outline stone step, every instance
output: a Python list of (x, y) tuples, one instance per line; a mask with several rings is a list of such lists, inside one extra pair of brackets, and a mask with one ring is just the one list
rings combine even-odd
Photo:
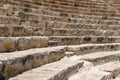
[[(116, 28), (112, 27), (117, 30), (109, 30), (93, 29), (88, 29), (90, 28), (86, 29), (79, 29), (63, 28), (49, 28), (43, 29), (45, 28), (41, 26), (41, 27), (24, 26), (18, 25), (6, 25), (0, 24), (0, 34), (1, 32), (0, 36), (3, 37), (8, 37), (12, 36), (10, 37), (26, 36), (44, 36), (42, 35), (47, 36), (118, 36), (120, 35), (120, 31), (119, 31), (116, 26)], [(118, 28), (120, 28), (119, 26)]]
[(57, 46), (58, 45), (58, 41), (49, 40), (48, 42), (48, 46)]
[[(100, 23), (102, 24), (93, 24), (79, 23), (68, 23), (64, 22), (50, 21), (45, 21), (45, 26), (48, 28), (67, 28), (76, 29), (74, 28), (79, 29), (96, 29), (109, 30), (119, 30), (120, 29), (119, 25), (115, 24), (117, 25), (105, 24)], [(39, 21), (39, 23), (40, 23), (40, 22)]]
[[(71, 17), (67, 18), (65, 17), (51, 16), (43, 15), (42, 19), (48, 21), (54, 21), (65, 22), (76, 23), (80, 23), (93, 24), (112, 24), (110, 25), (115, 24), (120, 24), (119, 21), (115, 20), (108, 20), (110, 19), (106, 20), (108, 19), (104, 20), (91, 19), (89, 18), (90, 19), (80, 18), (69, 18)], [(28, 13), (28, 15), (29, 15), (29, 14)]]
[(119, 43), (120, 41), (120, 39), (119, 41), (120, 37), (118, 36), (88, 36), (90, 37), (82, 36), (51, 36), (50, 35), (49, 40), (58, 41), (58, 45), (73, 45), (84, 44), (97, 43)]
[(119, 50), (120, 46), (120, 44), (118, 43), (107, 43), (105, 44), (87, 44), (75, 45), (71, 45), (67, 46), (67, 52), (71, 52), (70, 53), (72, 52), (72, 54), (77, 55), (83, 55), (91, 53), (105, 51), (103, 52), (110, 51), (115, 51)]
[(47, 47), (48, 45), (48, 37), (40, 36), (33, 36), (29, 37), (0, 37), (0, 52), (9, 52), (19, 50), (24, 50), (28, 49), (35, 48)]
[(19, 25), (21, 20), (20, 19), (16, 17), (12, 17), (11, 15), (11, 17), (5, 16), (0, 16), (0, 24), (10, 24), (15, 25)]
[(84, 11), (86, 10), (77, 10), (79, 11), (75, 10), (71, 10), (69, 9), (65, 10), (62, 8), (57, 8), (45, 7), (44, 9), (58, 12), (62, 12), (73, 13), (78, 13), (83, 14), (87, 14), (91, 15), (89, 14), (96, 15), (107, 15), (112, 16), (119, 17), (120, 15), (119, 13), (115, 13), (109, 12), (103, 10), (99, 11), (98, 8), (96, 12), (96, 10), (86, 11), (88, 10)]
[(55, 16), (46, 15), (42, 14), (43, 13), (39, 14), (27, 13), (19, 11), (18, 10), (15, 14), (15, 16), (22, 18), (20, 19), (31, 20), (37, 20), (41, 19), (47, 21), (56, 21), (65, 22), (78, 23), (84, 23), (82, 22), (86, 23), (90, 24), (89, 23), (93, 24), (97, 23), (101, 24), (99, 23), (105, 24), (109, 24), (107, 23), (114, 24), (119, 24), (119, 21), (117, 20), (115, 19), (117, 18), (113, 19), (108, 20), (110, 19), (103, 20), (105, 19), (99, 20), (95, 19), (94, 21), (92, 18), (87, 19), (85, 18), (78, 18), (64, 17), (57, 16), (53, 15)]
[(72, 29), (58, 28), (46, 28), (44, 32), (44, 35), (49, 36), (119, 36), (120, 35), (120, 31), (119, 30), (115, 31), (117, 30), (107, 30), (93, 29)]
[(20, 79), (25, 80), (29, 80), (27, 79), (32, 80), (38, 80), (36, 79), (43, 80), (67, 80), (68, 77), (72, 75), (72, 74), (77, 72), (80, 67), (81, 69), (81, 67), (83, 63), (84, 62), (77, 60), (79, 61), (75, 60), (77, 61), (71, 60), (68, 60), (64, 61), (59, 61), (45, 65), (35, 69), (30, 70), (26, 72), (24, 72), (24, 73), (9, 79), (10, 80), (22, 80)]
[(110, 80), (111, 78), (115, 78), (120, 72), (120, 61), (113, 61), (115, 62), (110, 62), (102, 65), (96, 66), (92, 68), (89, 70), (88, 70), (81, 72), (80, 71), (76, 74), (69, 78), (68, 80), (82, 80), (80, 79), (85, 80)]
[[(85, 60), (91, 62), (95, 65), (106, 64), (104, 63), (115, 61), (120, 61), (119, 56), (120, 58), (120, 51), (118, 50), (119, 51), (114, 51), (100, 52), (96, 52), (88, 54), (82, 55), (83, 56), (80, 55), (78, 59), (81, 60)], [(76, 55), (75, 57), (77, 57)], [(73, 57), (74, 59), (74, 56)]]
[[(63, 14), (61, 13), (56, 12), (52, 11), (47, 10), (49, 11), (47, 11), (42, 8), (44, 7), (39, 7), (39, 9), (35, 9), (26, 7), (22, 7), (25, 5), (22, 6), (10, 5), (4, 5), (3, 9), (2, 7), (0, 12), (1, 14), (5, 15), (5, 11), (6, 11), (6, 15), (13, 15), (14, 12), (14, 15), (16, 11), (28, 12), (33, 13), (38, 14), (41, 13), (39, 14), (45, 13), (51, 15), (52, 16), (56, 16), (54, 15), (59, 16), (61, 16)], [(62, 13), (68, 15), (71, 17), (73, 17), (78, 15), (80, 17), (84, 17), (82, 16), (84, 15), (80, 16), (82, 14), (72, 14), (72, 16), (70, 16), (70, 13)], [(91, 17), (92, 16), (86, 16), (87, 18), (90, 17), (92, 18), (93, 17), (95, 16), (94, 15)], [(34, 15), (34, 19), (35, 18), (37, 18), (37, 15)], [(97, 17), (96, 15), (95, 17), (96, 17), (98, 18), (95, 19), (100, 18), (99, 16)], [(32, 15), (30, 13), (30, 17), (31, 15), (33, 17), (33, 14)], [(114, 16), (113, 18), (109, 18), (112, 19), (113, 21)], [(117, 18), (116, 16), (114, 20)], [(108, 18), (110, 17), (106, 17)], [(2, 13), (2, 12), (3, 12), (4, 13)], [(75, 16), (73, 16), (73, 15), (74, 15)], [(77, 18), (78, 18), (79, 17), (77, 17)], [(102, 18), (103, 17), (101, 17), (101, 18)]]
[[(106, 13), (105, 14), (107, 14), (107, 15), (113, 15), (113, 12), (115, 12), (115, 11), (113, 11), (109, 13), (109, 11), (108, 11), (108, 14)], [(104, 14), (99, 12), (99, 13), (94, 13), (94, 14)], [(79, 11), (80, 13), (84, 13), (84, 11), (80, 12), (80, 10)], [(115, 14), (116, 16), (119, 16), (119, 14)], [(72, 11), (73, 12), (73, 10), (70, 11), (70, 10), (68, 12), (71, 12)], [(58, 11), (58, 7), (56, 11)], [(63, 10), (59, 10), (64, 12)], [(105, 11), (102, 11), (102, 12), (105, 12)], [(74, 11), (75, 13), (76, 11)], [(89, 13), (87, 13), (88, 15)], [(53, 10), (53, 7), (52, 10)], [(94, 12), (94, 11), (91, 11)], [(78, 11), (77, 12), (78, 13)], [(86, 11), (85, 12), (86, 13)], [(45, 5), (44, 5), (45, 6)], [(49, 8), (50, 8), (50, 7)], [(46, 8), (47, 9), (47, 8)], [(51, 9), (50, 9), (51, 10)], [(75, 10), (75, 9), (74, 9)], [(97, 9), (98, 10), (98, 9)], [(95, 10), (96, 11), (96, 10)], [(112, 13), (112, 14), (111, 14)]]
[[(73, 9), (74, 7), (76, 7), (76, 5), (73, 6), (70, 6), (70, 5), (61, 5), (61, 4), (59, 4), (60, 3), (60, 1), (59, 2), (56, 2), (56, 1), (41, 1), (41, 2), (39, 2), (39, 4), (44, 6), (51, 6), (54, 7), (55, 6), (55, 7), (60, 7), (63, 8), (63, 6), (64, 6), (65, 9), (70, 8)], [(101, 7), (106, 7), (104, 3), (103, 4), (97, 4), (95, 5), (95, 4), (92, 4), (92, 7), (90, 7), (91, 8), (93, 7), (93, 8), (101, 8)], [(84, 3), (79, 3), (82, 4), (82, 5), (77, 5), (77, 8), (85, 7), (86, 6), (88, 8), (88, 5), (91, 5), (87, 3), (87, 4), (84, 4)], [(103, 8), (104, 10), (105, 8)], [(85, 1), (84, 1), (85, 2)], [(54, 4), (53, 3), (54, 3)], [(83, 6), (82, 5), (83, 5)], [(94, 7), (95, 6), (95, 7)]]
[(21, 73), (27, 70), (29, 70), (33, 68), (38, 67), (42, 65), (46, 64), (59, 60), (65, 56), (65, 52), (66, 50), (64, 46), (57, 46), (59, 47), (55, 47), (41, 48), (31, 49), (23, 51), (19, 51), (8, 53), (1, 53), (0, 56), (0, 63), (1, 61), (0, 69), (2, 69), (0, 76), (0, 78), (3, 77), (7, 79), (11, 77)]
[(28, 23), (29, 25), (33, 23), (34, 20), (34, 24), (36, 21), (36, 23), (40, 22), (39, 23), (44, 20), (44, 21), (48, 21), (63, 22), (67, 22), (68, 24), (71, 23), (75, 23), (80, 24), (78, 23), (86, 24), (84, 23), (89, 24), (95, 24), (110, 25), (119, 25), (120, 24), (118, 20), (106, 20), (108, 19), (104, 20), (95, 20), (88, 18), (90, 19), (80, 18), (82, 19), (78, 18), (69, 18), (54, 16), (50, 16), (42, 14), (35, 14), (22, 12), (18, 12), (14, 15), (16, 15), (16, 17), (21, 17), (19, 18), (23, 20), (23, 21)]
[[(28, 9), (29, 10), (28, 8), (22, 7), (22, 8), (21, 7), (20, 8), (18, 6), (15, 7), (15, 6), (14, 7), (13, 6), (7, 5), (4, 7), (8, 9), (9, 8), (9, 10), (7, 10), (7, 15), (10, 15), (10, 14), (12, 15), (14, 11), (13, 11), (13, 9), (18, 11), (21, 11), (21, 10), (24, 11), (24, 9)], [(42, 12), (39, 12), (40, 10), (43, 10), (43, 9), (41, 9), (42, 7), (41, 7), (39, 11), (37, 10), (37, 11), (35, 11), (36, 13), (42, 13)], [(37, 16), (35, 15), (33, 16), (33, 15), (29, 15), (29, 16), (32, 16), (32, 18), (37, 18)], [(36, 10), (36, 9), (33, 9), (33, 12), (34, 12), (34, 10)], [(2, 11), (4, 13), (4, 11)], [(31, 9), (30, 9), (31, 12)], [(16, 14), (14, 13), (14, 14)], [(13, 7), (13, 8), (12, 7)], [(15, 9), (14, 8), (15, 8)], [(10, 11), (9, 11), (10, 10)], [(11, 12), (11, 13), (10, 12)], [(2, 14), (2, 13), (1, 14)], [(26, 17), (25, 18), (26, 18)]]
[(10, 25), (0, 24), (0, 36), (3, 37), (14, 37), (27, 36), (43, 36), (43, 28), (37, 27), (26, 26), (16, 25)]

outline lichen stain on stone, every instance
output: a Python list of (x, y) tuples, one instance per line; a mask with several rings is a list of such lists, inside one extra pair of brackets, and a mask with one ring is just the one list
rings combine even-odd
[(31, 65), (33, 69), (35, 66), (36, 68), (36, 62), (34, 58)]
[(10, 43), (6, 43), (5, 42), (4, 47), (6, 51), (11, 51), (12, 48)]
[(7, 71), (7, 76), (10, 77), (13, 75), (13, 70), (10, 66), (8, 69), (7, 67), (6, 73)]

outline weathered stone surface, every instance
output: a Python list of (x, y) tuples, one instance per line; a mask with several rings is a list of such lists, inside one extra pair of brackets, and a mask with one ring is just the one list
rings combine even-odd
[(21, 80), (29, 80), (27, 79), (31, 80), (35, 80), (37, 79), (44, 80), (65, 80), (71, 75), (73, 75), (71, 74), (77, 72), (80, 67), (82, 66), (83, 62), (81, 61), (58, 61), (56, 62), (42, 66), (38, 68), (28, 71), (22, 74), (17, 76), (10, 79), (8, 80), (17, 80), (15, 79), (19, 80), (23, 79)]
[(100, 69), (94, 69), (94, 68), (88, 71), (80, 72), (74, 75), (67, 80), (80, 80), (78, 79), (85, 80), (106, 80), (104, 79), (109, 80), (110, 78), (110, 73), (109, 72), (105, 72), (98, 70)]
[(20, 19), (15, 17), (12, 17), (0, 16), (0, 23), (3, 24), (8, 24), (19, 25), (20, 23)]
[(18, 44), (17, 42), (18, 46), (18, 50), (23, 50), (27, 49), (34, 48), (46, 47), (48, 44), (48, 38), (46, 37), (30, 37), (32, 38), (28, 37), (30, 38), (22, 38), (18, 39)]
[(12, 32), (11, 28), (6, 26), (0, 25), (0, 36), (7, 36), (7, 37), (11, 36)]
[(19, 50), (24, 50), (28, 49), (35, 48), (47, 47), (48, 45), (48, 38), (46, 37), (42, 37), (38, 36), (40, 37), (35, 36), (37, 37), (33, 36), (31, 37), (0, 37), (0, 52), (7, 52)]
[[(115, 77), (119, 75), (120, 73), (120, 68), (119, 70), (120, 66), (120, 62), (118, 61), (113, 61), (115, 62), (110, 62), (102, 65), (94, 66), (93, 66), (90, 68), (89, 69), (87, 68), (88, 66), (84, 66), (83, 65), (82, 69), (80, 68), (79, 72), (76, 74), (70, 77), (68, 80), (80, 80), (78, 79), (87, 80), (114, 80)], [(116, 80), (117, 80), (117, 78), (115, 79)], [(89, 64), (89, 68), (90, 66)]]
[(101, 66), (98, 66), (101, 71), (110, 72), (112, 73), (113, 77), (113, 78), (118, 76), (120, 73), (120, 62), (119, 61), (115, 61), (113, 62), (107, 63)]
[(0, 56), (0, 60), (4, 65), (5, 67), (2, 72), (2, 76), (6, 77), (4, 78), (9, 78), (27, 70), (29, 70), (36, 67), (53, 62), (59, 60), (63, 57), (65, 56), (65, 51), (66, 51), (64, 46), (60, 46), (58, 47), (45, 48), (37, 49), (32, 49), (24, 51), (15, 52), (7, 53), (1, 53)]
[(86, 36), (52, 36), (48, 39), (53, 40), (54, 40), (58, 41), (58, 45), (71, 45), (84, 44), (97, 43), (119, 43), (120, 41), (120, 37), (118, 36), (88, 36), (90, 37)]
[(15, 51), (16, 49), (16, 40), (18, 39), (14, 38), (6, 38), (8, 37), (5, 38), (1, 37), (0, 40), (0, 52), (4, 52)]
[(76, 55), (80, 55), (87, 54), (95, 52), (108, 51), (115, 51), (120, 49), (120, 44), (118, 43), (113, 43), (109, 44), (111, 43), (107, 43), (105, 44), (87, 44), (75, 45), (71, 45), (67, 46), (67, 51), (74, 52), (74, 56), (76, 53)]
[(89, 61), (93, 63), (95, 64), (93, 65), (103, 64), (107, 62), (120, 60), (119, 58), (120, 56), (120, 51), (114, 51), (108, 52), (110, 51), (106, 52), (97, 52), (89, 54), (87, 54), (79, 57), (81, 58), (81, 59)]

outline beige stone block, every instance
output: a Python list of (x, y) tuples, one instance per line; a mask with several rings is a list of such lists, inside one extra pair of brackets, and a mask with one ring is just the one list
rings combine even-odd
[(0, 41), (0, 52), (5, 52), (14, 51), (16, 48), (16, 38), (2, 38), (1, 36)]
[(48, 44), (48, 39), (47, 38), (37, 37), (33, 37), (29, 38), (31, 37), (27, 37), (25, 38), (19, 38), (17, 42), (17, 44), (18, 48), (16, 49), (20, 50), (24, 50), (34, 48), (46, 47)]
[(12, 32), (12, 29), (8, 26), (2, 26), (1, 24), (0, 29), (0, 36), (5, 37), (11, 36)]
[(14, 76), (18, 74), (27, 70), (29, 70), (36, 67), (49, 63), (55, 61), (60, 60), (61, 58), (65, 56), (65, 52), (66, 50), (64, 46), (61, 46), (57, 47), (53, 47), (45, 48), (35, 49), (31, 49), (23, 51), (19, 51), (8, 53), (5, 54), (7, 55), (0, 55), (0, 60), (4, 63), (5, 67), (4, 69), (3, 67), (2, 77), (3, 75), (6, 79)]

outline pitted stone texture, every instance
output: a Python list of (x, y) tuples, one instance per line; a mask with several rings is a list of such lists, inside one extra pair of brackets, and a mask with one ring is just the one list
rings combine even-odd
[(36, 79), (43, 80), (65, 80), (74, 73), (78, 71), (79, 67), (80, 69), (81, 67), (83, 63), (84, 62), (77, 60), (79, 61), (75, 60), (77, 61), (71, 61), (67, 60), (69, 61), (59, 61), (49, 64), (45, 65), (35, 69), (25, 72), (22, 74), (17, 76), (10, 79), (8, 80), (22, 80), (20, 79), (25, 80), (29, 80), (27, 79), (32, 80), (38, 80)]
[(18, 39), (14, 38), (6, 38), (8, 37), (4, 38), (1, 37), (0, 40), (0, 52), (7, 52), (16, 50), (16, 40)]
[(119, 43), (120, 41), (120, 37), (118, 36), (88, 36), (90, 37), (84, 36), (51, 36), (49, 39), (51, 40), (58, 41), (58, 45), (71, 45), (84, 44), (97, 43)]
[(22, 26), (20, 25), (4, 25), (0, 24), (0, 36), (3, 37), (15, 37), (28, 36), (43, 36), (43, 29), (38, 27)]
[(27, 49), (34, 48), (47, 47), (48, 43), (48, 38), (46, 37), (28, 37), (26, 38), (19, 38), (17, 42), (18, 46), (17, 47), (18, 50), (23, 50)]
[(43, 37), (42, 35), (42, 37), (38, 36), (34, 36), (30, 37), (0, 37), (0, 52), (9, 52), (19, 50), (24, 50), (28, 49), (35, 48), (47, 47), (48, 45), (48, 38), (47, 37)]
[(116, 77), (120, 74), (120, 61), (115, 61), (113, 62), (107, 63), (101, 66), (98, 66), (98, 67), (101, 71), (110, 72), (112, 73), (114, 79)]
[(0, 36), (7, 36), (5, 37), (11, 36), (12, 32), (11, 28), (9, 27), (5, 27), (7, 26), (0, 25)]
[(0, 16), (0, 23), (2, 24), (6, 24), (19, 25), (20, 23), (20, 19), (15, 17), (12, 17)]
[(1, 53), (0, 56), (0, 61), (4, 64), (5, 68), (3, 68), (2, 75), (3, 76), (6, 78), (9, 78), (18, 74), (27, 70), (29, 70), (39, 66), (53, 62), (59, 60), (63, 57), (65, 56), (65, 52), (66, 50), (64, 46), (60, 46), (58, 47), (42, 48), (26, 50), (26, 51), (13, 52), (9, 53)]
[(76, 74), (70, 77), (68, 80), (109, 80), (110, 79), (110, 75), (112, 75), (108, 72), (106, 72), (100, 71), (100, 70), (96, 68), (97, 69), (94, 68), (92, 69), (87, 71), (79, 72)]
[(92, 67), (86, 70), (86, 68), (82, 67), (84, 68), (80, 68), (79, 72), (76, 74), (70, 77), (68, 80), (82, 80), (80, 79), (85, 80), (117, 80), (117, 77), (116, 79), (112, 79), (114, 78), (120, 74), (120, 62), (118, 61), (113, 61), (115, 62), (104, 63), (106, 64), (96, 66), (92, 66)]
[(118, 43), (107, 43), (105, 44), (87, 44), (75, 45), (71, 45), (67, 46), (67, 51), (72, 52), (74, 52), (74, 55), (80, 55), (87, 54), (95, 52), (108, 51), (115, 51), (120, 49), (120, 44)]
[(116, 61), (120, 60), (119, 56), (120, 58), (120, 51), (110, 51), (112, 52), (109, 51), (107, 52), (97, 52), (93, 53), (80, 56), (80, 59), (86, 60), (91, 62), (95, 65), (102, 64), (112, 61)]
[(120, 35), (120, 31), (111, 30), (107, 30), (95, 29), (74, 29), (60, 28), (46, 28), (45, 31), (44, 35), (49, 36), (119, 36)]

